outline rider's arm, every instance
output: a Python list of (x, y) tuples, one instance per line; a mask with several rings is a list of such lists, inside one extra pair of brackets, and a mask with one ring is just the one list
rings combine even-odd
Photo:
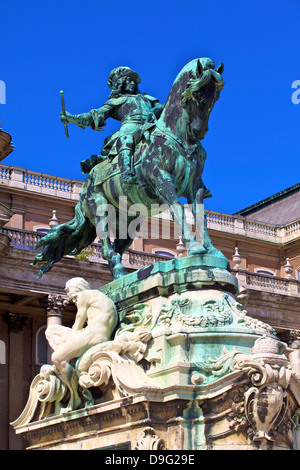
[(103, 106), (98, 109), (94, 109), (87, 113), (83, 113), (75, 115), (73, 115), (67, 112), (60, 114), (61, 120), (65, 122), (73, 123), (84, 129), (86, 127), (91, 126), (91, 128), (96, 130), (106, 125), (105, 124), (106, 119), (110, 117), (113, 113), (114, 109), (108, 100)]
[(150, 102), (152, 106), (152, 111), (156, 118), (158, 119), (160, 116), (164, 107), (164, 104), (159, 103), (159, 100), (147, 94), (144, 94), (144, 95)]
[(92, 116), (91, 112), (74, 115), (71, 114), (67, 112), (66, 111), (63, 115), (61, 112), (60, 116), (62, 121), (65, 122), (73, 123), (84, 129), (86, 127), (90, 125), (92, 121)]
[(164, 107), (164, 104), (162, 104), (157, 101), (158, 102), (153, 103), (153, 107), (152, 109), (154, 114), (157, 119), (159, 118), (161, 114)]
[(89, 114), (91, 114), (92, 118), (91, 122), (88, 124), (92, 127), (91, 128), (96, 130), (106, 125), (106, 119), (113, 116), (112, 115), (114, 111), (114, 108), (110, 102), (108, 101), (102, 106), (98, 109), (91, 110)]

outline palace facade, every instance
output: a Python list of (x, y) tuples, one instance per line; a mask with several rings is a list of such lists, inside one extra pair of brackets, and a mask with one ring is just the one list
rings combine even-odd
[[(34, 245), (51, 227), (65, 222), (73, 218), (75, 206), (79, 198), (82, 181), (44, 174), (22, 168), (0, 164), (0, 402), (0, 449), (23, 449), (27, 444), (17, 435), (9, 424), (19, 416), (25, 406), (32, 380), (44, 363), (49, 363), (51, 355), (45, 337), (46, 325), (52, 322), (72, 326), (76, 311), (73, 304), (63, 305), (66, 298), (64, 289), (66, 281), (72, 277), (81, 276), (89, 282), (92, 288), (99, 288), (112, 280), (108, 265), (101, 255), (101, 246), (97, 240), (77, 257), (67, 256), (54, 266), (50, 272), (38, 280), (38, 268), (29, 268), (35, 254)], [(230, 261), (231, 269), (238, 279), (239, 285), (238, 299), (250, 315), (271, 325), (276, 330), (279, 337), (291, 347), (298, 348), (300, 344), (300, 183), (233, 215), (206, 210), (209, 232), (214, 244)], [(129, 250), (123, 255), (123, 261), (129, 273), (158, 261), (186, 255), (186, 250), (168, 211), (159, 216), (150, 218), (144, 224)], [(10, 136), (0, 130), (0, 160), (13, 150)], [(191, 226), (195, 223), (187, 205), (186, 213)]]

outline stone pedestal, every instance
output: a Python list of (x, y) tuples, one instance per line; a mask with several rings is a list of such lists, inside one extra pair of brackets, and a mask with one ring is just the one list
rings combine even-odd
[(13, 424), (17, 433), (28, 439), (30, 449), (118, 449), (147, 450), (270, 449), (295, 449), (294, 421), (300, 402), (300, 383), (289, 362), (287, 346), (278, 340), (272, 328), (264, 323), (249, 317), (235, 298), (237, 290), (237, 280), (227, 269), (226, 261), (210, 255), (196, 255), (160, 262), (107, 284), (101, 289), (116, 305), (120, 321), (112, 341), (92, 347), (78, 360), (76, 365), (82, 396), (82, 407), (62, 415), (62, 408), (68, 392), (58, 376), (45, 366), (33, 381), (28, 403), (23, 413)]

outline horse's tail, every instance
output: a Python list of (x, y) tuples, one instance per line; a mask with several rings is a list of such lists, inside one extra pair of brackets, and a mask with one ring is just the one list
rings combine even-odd
[(83, 211), (81, 199), (75, 207), (75, 217), (70, 221), (53, 228), (42, 238), (38, 242), (35, 246), (35, 249), (42, 247), (42, 252), (37, 255), (36, 256), (31, 264), (31, 266), (41, 263), (46, 263), (40, 270), (37, 278), (41, 278), (43, 274), (49, 271), (53, 266), (57, 262), (64, 256), (70, 254), (75, 255), (81, 252), (86, 247), (90, 245), (96, 238), (96, 231), (94, 226), (86, 216)]

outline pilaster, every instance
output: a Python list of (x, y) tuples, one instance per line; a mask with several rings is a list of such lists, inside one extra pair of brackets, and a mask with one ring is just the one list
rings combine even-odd
[[(9, 366), (9, 389), (10, 391), (8, 405), (9, 409), (8, 412), (9, 420), (15, 419), (22, 410), (24, 405), (23, 388), (24, 388), (23, 379), (23, 373), (24, 329), (28, 321), (27, 315), (8, 313), (6, 316), (6, 321), (8, 325), (9, 339), (8, 368)], [(9, 431), (9, 450), (20, 450), (24, 448), (24, 443), (23, 439), (16, 435), (11, 428)]]

